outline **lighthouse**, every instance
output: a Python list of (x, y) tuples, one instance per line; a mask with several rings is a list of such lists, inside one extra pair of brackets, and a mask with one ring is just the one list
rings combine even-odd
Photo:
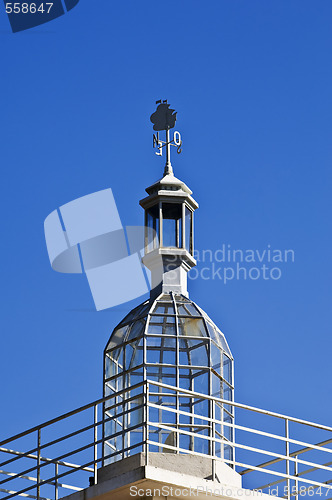
[[(234, 399), (234, 359), (225, 336), (217, 325), (200, 306), (191, 299), (187, 281), (188, 272), (197, 264), (194, 258), (194, 217), (198, 204), (186, 183), (176, 177), (171, 162), (171, 153), (181, 154), (182, 144), (181, 135), (175, 128), (177, 114), (166, 101), (158, 101), (156, 111), (150, 116), (153, 127), (153, 144), (157, 154), (165, 163), (162, 177), (146, 188), (146, 195), (140, 202), (144, 215), (144, 254), (141, 261), (150, 273), (151, 289), (148, 299), (131, 310), (113, 330), (106, 344), (103, 359), (103, 393), (101, 398), (4, 440), (0, 444), (0, 500), (25, 497), (40, 500), (127, 500), (135, 498), (168, 500), (174, 498), (240, 500), (244, 497), (268, 499), (275, 496), (289, 500), (309, 500), (315, 495), (330, 499), (332, 491), (332, 427), (244, 404)], [(259, 380), (254, 388), (259, 391)]]
[[(166, 162), (163, 177), (146, 189), (148, 196), (140, 201), (145, 213), (145, 252), (143, 263), (151, 272), (151, 291), (149, 299), (131, 311), (114, 330), (105, 348), (104, 397), (110, 396), (126, 388), (138, 387), (127, 392), (122, 404), (114, 408), (113, 404), (104, 406), (104, 463), (108, 464), (149, 450), (151, 457), (159, 454), (158, 461), (164, 456), (165, 464), (172, 462), (174, 466), (191, 468), (191, 461), (200, 456), (205, 464), (210, 461), (210, 478), (218, 477), (211, 456), (224, 459), (223, 467), (229, 476), (237, 476), (232, 467), (234, 451), (232, 426), (234, 417), (232, 406), (215, 404), (179, 393), (181, 389), (227, 400), (233, 401), (233, 357), (225, 337), (221, 331), (205, 312), (190, 298), (187, 286), (187, 274), (196, 263), (193, 256), (194, 244), (194, 211), (199, 207), (188, 186), (174, 175), (170, 159), (170, 148), (179, 145), (179, 132), (170, 140), (170, 128), (175, 125), (175, 117), (166, 101), (159, 104), (151, 119), (158, 131), (165, 130), (166, 142), (155, 136), (155, 142), (158, 149), (166, 148)], [(150, 397), (149, 420), (155, 422), (156, 427), (145, 433), (147, 386), (151, 393)], [(214, 418), (220, 423), (212, 426), (208, 423)], [(219, 437), (218, 444), (212, 437)]]

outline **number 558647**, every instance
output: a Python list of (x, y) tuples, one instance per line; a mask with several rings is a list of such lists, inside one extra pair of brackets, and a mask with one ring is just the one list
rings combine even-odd
[(43, 2), (39, 4), (34, 3), (28, 4), (29, 3), (10, 2), (6, 2), (6, 11), (8, 14), (15, 13), (31, 14), (38, 13), (44, 13), (49, 14), (53, 6), (53, 3), (45, 3)]

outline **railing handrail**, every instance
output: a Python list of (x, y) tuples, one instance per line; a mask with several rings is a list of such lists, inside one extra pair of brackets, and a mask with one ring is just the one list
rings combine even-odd
[(147, 380), (146, 382), (150, 384), (167, 388), (172, 389), (176, 389), (181, 392), (199, 397), (203, 397), (205, 399), (218, 402), (222, 404), (225, 404), (255, 412), (289, 421), (296, 423), (307, 425), (324, 430), (332, 432), (332, 427), (301, 419), (281, 414), (267, 410), (262, 409), (252, 406), (246, 405), (242, 403), (237, 403), (232, 401), (214, 397), (200, 393), (158, 382)]
[(332, 427), (305, 420), (252, 406), (204, 394), (163, 383), (154, 381), (148, 379), (110, 395), (98, 399), (90, 403), (86, 404), (40, 424), (20, 433), (0, 441), (0, 447), (1, 447), (10, 442), (21, 438), (27, 435), (42, 429), (67, 418), (100, 404), (101, 404), (115, 397), (133, 390), (141, 386), (152, 385), (174, 390), (196, 397), (217, 402), (222, 404), (226, 404), (234, 407), (251, 411), (296, 423), (305, 425), (332, 432)]
[(114, 397), (133, 390), (139, 387), (147, 384), (147, 381), (143, 381), (130, 387), (117, 392), (108, 396), (103, 397), (98, 399), (93, 402), (89, 403), (56, 417), (15, 435), (0, 442), (0, 447), (1, 447), (9, 442), (19, 439), (29, 434), (37, 431), (50, 425), (86, 410), (93, 407), (93, 406), (101, 404)]

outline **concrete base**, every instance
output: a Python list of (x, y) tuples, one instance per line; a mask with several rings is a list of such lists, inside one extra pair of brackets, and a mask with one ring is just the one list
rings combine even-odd
[(208, 498), (206, 497), (233, 500), (243, 500), (243, 496), (258, 500), (269, 495), (260, 494), (256, 492), (242, 489), (241, 476), (228, 466), (222, 463), (216, 463), (216, 480), (212, 482), (212, 459), (191, 455), (180, 455), (165, 453), (149, 453), (147, 461), (144, 453), (139, 453), (98, 470), (98, 484), (64, 498), (68, 500), (129, 500), (133, 498), (150, 500), (176, 498), (182, 500), (192, 497), (201, 500)]
[[(148, 463), (146, 463), (146, 458), (145, 453), (140, 453), (127, 458), (104, 467), (98, 470), (98, 483), (116, 478), (121, 475), (135, 471), (142, 475), (146, 466), (170, 473), (178, 472), (187, 473), (196, 478), (212, 480), (212, 459), (194, 455), (162, 453), (156, 453), (150, 452), (148, 455)], [(241, 476), (224, 463), (216, 462), (216, 480), (217, 482), (234, 486), (241, 488), (242, 484)]]

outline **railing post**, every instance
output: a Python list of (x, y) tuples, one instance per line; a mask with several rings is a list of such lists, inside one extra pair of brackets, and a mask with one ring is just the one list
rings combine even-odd
[(40, 498), (40, 469), (41, 455), (40, 451), (41, 441), (41, 431), (40, 427), (37, 431), (37, 500), (41, 499)]
[(102, 444), (101, 442), (102, 450), (102, 467), (104, 467), (105, 463), (104, 455), (105, 455), (104, 449), (105, 447), (105, 402), (103, 402), (102, 405)]
[(98, 443), (97, 445), (98, 439), (98, 428), (97, 424), (98, 420), (98, 404), (94, 405), (94, 482), (95, 486), (97, 483), (97, 470), (98, 450)]
[(55, 500), (58, 500), (58, 462), (56, 462), (55, 465)]
[(298, 466), (298, 455), (295, 456), (294, 467), (294, 476), (296, 477), (295, 484), (295, 496), (296, 500), (298, 500)]
[[(286, 472), (287, 476), (291, 475), (290, 474), (290, 470), (289, 453), (289, 422), (287, 418), (285, 420), (285, 434), (286, 442), (285, 440), (286, 448)], [(291, 495), (290, 494), (290, 481), (289, 476), (287, 479), (287, 499), (290, 500)]]
[(148, 441), (149, 437), (149, 384), (150, 383), (146, 382), (145, 387), (145, 398), (144, 413), (143, 411), (144, 417), (143, 436), (143, 440), (145, 444), (145, 462), (146, 466), (148, 466), (149, 460), (148, 461), (149, 449)]
[(211, 438), (212, 438), (210, 442), (212, 459), (212, 481), (215, 481), (216, 477), (216, 462), (215, 457), (216, 453), (215, 448), (215, 401), (211, 401), (211, 427), (210, 425), (211, 433)]
[(180, 420), (179, 411), (180, 407), (179, 398), (179, 390), (180, 389), (176, 388), (176, 453), (179, 454), (180, 442)]

